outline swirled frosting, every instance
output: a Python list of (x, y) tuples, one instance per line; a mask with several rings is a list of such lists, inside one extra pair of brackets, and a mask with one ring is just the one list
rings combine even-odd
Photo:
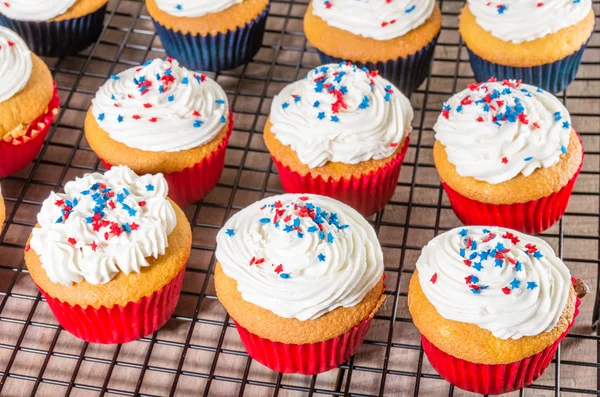
[(456, 170), (459, 175), (495, 184), (509, 180), (520, 174), (527, 176), (537, 169), (550, 167), (558, 163), (562, 154), (566, 154), (571, 130), (571, 119), (568, 111), (555, 96), (538, 88), (515, 81), (497, 82), (493, 79), (486, 83), (470, 84), (469, 88), (456, 94), (445, 103), (442, 112), (434, 126), (435, 138), (445, 146), (449, 161), (456, 166)]
[(584, 19), (592, 7), (592, 0), (549, 0), (541, 1), (505, 0), (499, 1), (477, 0), (468, 0), (469, 9), (475, 16), (477, 24), (490, 33), (501, 40), (517, 44), (538, 39), (575, 24)]
[(176, 225), (176, 216), (173, 208), (167, 199), (168, 185), (162, 174), (138, 176), (126, 166), (116, 166), (104, 174), (92, 173), (67, 183), (62, 194), (52, 192), (44, 202), (37, 218), (40, 227), (33, 229), (30, 245), (40, 257), (42, 265), (51, 281), (69, 286), (84, 280), (92, 284), (103, 284), (109, 282), (119, 271), (127, 274), (140, 271), (142, 267), (149, 266), (147, 258), (163, 255), (168, 245), (168, 236)]
[(0, 13), (11, 19), (25, 21), (47, 21), (65, 13), (77, 0), (7, 0), (0, 2)]
[(381, 249), (374, 230), (360, 214), (345, 204), (324, 196), (287, 194), (264, 199), (248, 207), (231, 217), (217, 235), (217, 245), (216, 256), (226, 274), (235, 280), (243, 299), (285, 318), (295, 318), (302, 321), (316, 318), (339, 307), (351, 307), (360, 303), (369, 291), (383, 278), (383, 258)]
[(379, 40), (388, 40), (399, 37), (420, 26), (431, 16), (435, 4), (435, 0), (314, 0), (313, 5), (313, 14), (321, 18), (329, 25), (368, 38)]
[(32, 61), (31, 54), (26, 44), (16, 33), (9, 29), (4, 27), (0, 27), (0, 103), (9, 99), (22, 90), (29, 80), (32, 72)]
[(396, 87), (373, 71), (361, 69), (350, 63), (323, 65), (314, 69), (303, 79), (287, 86), (273, 99), (270, 116), (272, 124), (271, 130), (280, 142), (291, 147), (297, 154), (301, 162), (311, 168), (319, 167), (329, 162), (339, 162), (352, 164), (389, 157), (396, 151), (403, 138), (410, 133), (413, 111), (409, 101)]
[(556, 325), (567, 302), (570, 289), (570, 273), (568, 268), (555, 254), (551, 247), (543, 240), (504, 228), (475, 226), (454, 229), (436, 237), (425, 246), (416, 264), (420, 285), (427, 298), (434, 306), (440, 315), (447, 319), (476, 325), (491, 332), (496, 337), (502, 339), (518, 339), (524, 336), (533, 336), (552, 330)]
[(167, 58), (150, 60), (140, 67), (132, 68), (110, 78), (99, 90), (92, 102), (92, 112), (101, 128), (106, 131), (111, 138), (130, 147), (147, 151), (177, 152), (200, 146), (212, 140), (221, 130), (227, 121), (229, 112), (227, 97), (222, 89), (215, 81), (200, 73), (195, 73), (180, 66), (177, 60)]
[(242, 2), (244, 0), (212, 0), (208, 1), (188, 0), (155, 0), (159, 9), (171, 15), (179, 17), (199, 17), (206, 14), (220, 12), (234, 5)]

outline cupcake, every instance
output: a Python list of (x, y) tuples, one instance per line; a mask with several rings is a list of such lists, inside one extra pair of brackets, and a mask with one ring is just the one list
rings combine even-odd
[(471, 65), (477, 81), (482, 82), (494, 76), (500, 79), (518, 79), (554, 93), (564, 90), (575, 77), (581, 61), (582, 55), (593, 32), (594, 26), (594, 14), (591, 0), (549, 0), (541, 2), (516, 0), (491, 1), (485, 0), (468, 0), (459, 18), (459, 31), (467, 47)]
[(41, 56), (60, 57), (76, 54), (97, 41), (102, 31), (105, 11), (108, 0), (7, 0), (0, 3), (0, 25), (10, 28), (26, 39), (28, 45), (35, 53)]
[(259, 50), (264, 35), (266, 19), (270, 4), (269, 0), (219, 0), (215, 1), (179, 0), (146, 0), (146, 7), (154, 22), (156, 30), (168, 55), (177, 59), (186, 67), (190, 69), (214, 72), (231, 69), (249, 62)]
[(252, 358), (275, 371), (311, 375), (327, 371), (340, 365), (355, 353), (367, 333), (373, 316), (385, 299), (383, 279), (383, 256), (376, 234), (368, 222), (354, 210), (340, 202), (323, 196), (287, 194), (264, 199), (242, 210), (229, 219), (217, 235), (215, 285), (218, 298), (234, 321), (242, 343)]
[(538, 88), (512, 80), (496, 81), (492, 79), (487, 83), (470, 84), (468, 88), (450, 98), (444, 105), (443, 110), (435, 125), (434, 162), (452, 207), (458, 218), (466, 225), (488, 224), (507, 227), (531, 234), (537, 234), (548, 228), (561, 218), (565, 211), (576, 179), (583, 163), (583, 148), (576, 132), (572, 127), (569, 113), (559, 100), (551, 94)]
[(93, 172), (64, 185), (64, 194), (52, 193), (43, 203), (25, 253), (25, 261), (30, 274), (43, 295), (60, 325), (78, 338), (95, 343), (125, 343), (153, 333), (168, 321), (175, 309), (183, 281), (184, 271), (191, 249), (191, 234), (190, 225), (181, 209), (167, 198), (168, 185), (161, 174), (139, 176), (125, 166), (117, 166), (103, 174)]
[(224, 168), (225, 151), (233, 126), (233, 117), (229, 109), (228, 100), (222, 88), (213, 80), (202, 74), (189, 71), (172, 58), (151, 60), (139, 67), (131, 68), (111, 77), (98, 91), (87, 114), (84, 127), (87, 140), (90, 146), (108, 168), (113, 165), (126, 165), (138, 174), (150, 174), (163, 173), (169, 185), (170, 197), (182, 207), (202, 199), (214, 188)]
[(25, 43), (16, 33), (9, 29), (0, 26), (0, 178), (13, 174), (28, 165), (40, 151), (49, 128), (58, 112), (60, 101), (49, 69), (41, 59), (30, 52)]
[(542, 240), (506, 228), (473, 226), (465, 228), (457, 228), (436, 237), (424, 247), (409, 285), (408, 304), (414, 323), (420, 332), (424, 350), (433, 368), (445, 379), (461, 389), (482, 394), (500, 394), (526, 387), (542, 374), (552, 360), (559, 344), (573, 324), (578, 313), (579, 300), (572, 285), (569, 269), (555, 254), (551, 247)]
[(317, 49), (322, 63), (352, 61), (358, 65), (377, 70), (408, 96), (415, 91), (428, 75), (436, 44), (442, 24), (442, 13), (434, 0), (367, 0), (363, 1), (349, 0), (314, 0), (309, 5), (304, 18), (304, 31), (308, 40)]
[(270, 116), (265, 126), (264, 135), (265, 142), (277, 167), (284, 190), (289, 193), (311, 193), (329, 196), (346, 203), (366, 216), (381, 210), (390, 200), (397, 184), (402, 161), (407, 151), (413, 111), (408, 99), (388, 81), (378, 75), (378, 70), (370, 71), (347, 62), (321, 66), (314, 69), (303, 79), (287, 86), (273, 99)]

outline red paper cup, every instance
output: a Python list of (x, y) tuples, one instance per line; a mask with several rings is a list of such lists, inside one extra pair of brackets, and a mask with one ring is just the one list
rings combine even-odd
[(362, 343), (372, 322), (370, 317), (361, 322), (345, 333), (336, 337), (320, 342), (308, 344), (288, 344), (270, 341), (250, 332), (234, 320), (242, 343), (250, 356), (255, 360), (275, 371), (285, 373), (298, 373), (306, 375), (312, 375), (328, 371), (339, 366), (351, 357)]
[[(49, 103), (47, 112), (31, 122), (25, 135), (10, 142), (0, 140), (0, 179), (15, 173), (25, 167), (37, 156), (41, 149), (50, 127), (58, 112), (60, 101), (56, 87), (56, 83), (54, 83), (54, 91), (52, 99)], [(34, 127), (37, 127), (37, 133), (34, 133)]]
[(130, 302), (124, 307), (116, 305), (110, 308), (102, 306), (98, 310), (88, 305), (85, 309), (78, 305), (73, 306), (50, 296), (38, 286), (59, 324), (65, 329), (76, 337), (89, 342), (105, 344), (118, 344), (132, 341), (150, 334), (162, 327), (170, 318), (175, 310), (182, 286), (185, 269), (182, 269), (174, 279), (160, 290), (147, 297), (142, 298), (139, 302)]
[[(225, 138), (213, 153), (198, 163), (193, 166), (177, 172), (169, 173), (163, 173), (169, 185), (169, 197), (181, 207), (187, 206), (203, 199), (215, 187), (219, 180), (224, 168), (225, 156), (227, 145), (233, 129), (233, 114), (230, 109), (229, 114), (229, 129)], [(108, 171), (112, 165), (101, 159), (101, 160)]]
[(325, 180), (321, 176), (313, 177), (309, 174), (304, 175), (292, 170), (273, 157), (273, 160), (277, 167), (283, 189), (287, 193), (312, 193), (331, 197), (349, 205), (365, 216), (378, 212), (389, 202), (394, 193), (397, 184), (402, 163), (409, 145), (409, 139), (407, 135), (403, 147), (388, 164), (376, 170), (358, 177), (340, 178), (337, 182), (331, 178)]
[(491, 225), (509, 228), (529, 234), (538, 234), (549, 228), (563, 216), (568, 205), (575, 182), (580, 172), (584, 159), (573, 177), (565, 186), (558, 191), (542, 198), (522, 203), (508, 204), (495, 204), (483, 203), (466, 197), (452, 189), (449, 185), (442, 181), (443, 186), (450, 201), (452, 209), (463, 224), (468, 225)]
[(463, 360), (448, 354), (439, 349), (421, 334), (422, 345), (431, 365), (439, 374), (443, 378), (452, 384), (464, 390), (476, 393), (496, 395), (517, 390), (532, 384), (537, 378), (541, 376), (551, 362), (560, 343), (568, 333), (573, 325), (578, 314), (581, 301), (577, 298), (573, 321), (562, 335), (551, 345), (539, 353), (519, 361), (507, 364), (492, 365), (478, 364)]

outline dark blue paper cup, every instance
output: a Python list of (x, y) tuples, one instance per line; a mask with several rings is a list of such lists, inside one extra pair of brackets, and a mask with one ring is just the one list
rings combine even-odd
[(154, 20), (155, 27), (167, 55), (178, 60), (180, 64), (191, 70), (198, 70), (214, 72), (232, 69), (240, 65), (247, 64), (259, 50), (262, 42), (269, 6), (254, 19), (241, 28), (216, 35), (200, 35), (186, 34), (169, 29)]
[(350, 61), (360, 67), (365, 67), (371, 70), (377, 69), (380, 75), (394, 84), (403, 94), (408, 96), (418, 88), (426, 78), (428, 74), (430, 64), (433, 58), (435, 47), (439, 34), (434, 39), (423, 48), (414, 54), (388, 61), (372, 62), (363, 63), (349, 59), (342, 59), (328, 55), (317, 49), (322, 64), (335, 63), (346, 61)]
[(539, 87), (552, 93), (557, 93), (562, 91), (575, 79), (582, 57), (584, 51), (587, 46), (587, 41), (578, 51), (573, 54), (555, 62), (533, 67), (516, 67), (496, 64), (488, 61), (480, 57), (467, 48), (471, 65), (477, 82), (483, 82), (488, 81), (491, 77), (495, 77), (500, 80), (507, 79), (511, 79), (520, 80), (525, 83)]
[(105, 5), (94, 12), (81, 17), (59, 21), (49, 22), (26, 21), (14, 20), (0, 14), (0, 26), (4, 26), (14, 31), (22, 37), (27, 44), (30, 50), (40, 56), (55, 57), (61, 57), (76, 54), (92, 44), (98, 39), (102, 31), (106, 6)]

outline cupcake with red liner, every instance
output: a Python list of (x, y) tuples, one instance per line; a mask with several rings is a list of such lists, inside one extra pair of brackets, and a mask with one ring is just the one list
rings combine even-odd
[(474, 226), (454, 229), (435, 237), (423, 249), (410, 282), (408, 297), (408, 304), (414, 323), (421, 333), (423, 348), (433, 368), (445, 379), (461, 389), (482, 394), (498, 394), (510, 392), (530, 385), (541, 375), (551, 362), (560, 343), (572, 326), (578, 313), (580, 293), (575, 291), (569, 270), (547, 243), (540, 239), (506, 228)]
[(13, 174), (28, 165), (39, 153), (49, 128), (58, 112), (60, 100), (49, 70), (43, 61), (29, 50), (26, 44), (15, 32), (0, 26), (0, 94), (0, 178)]
[(465, 90), (455, 95), (446, 102), (434, 128), (435, 132), (434, 156), (435, 164), (453, 209), (459, 219), (466, 225), (489, 224), (512, 228), (526, 233), (537, 234), (550, 227), (564, 215), (574, 184), (583, 163), (583, 148), (576, 132), (572, 127), (569, 113), (559, 100), (551, 94), (538, 88), (512, 80), (496, 81), (492, 79), (485, 83), (472, 84)]
[(340, 365), (356, 352), (367, 332), (373, 316), (385, 299), (383, 280), (383, 254), (374, 230), (360, 214), (345, 204), (324, 196), (288, 194), (264, 199), (244, 209), (231, 217), (217, 235), (215, 282), (217, 296), (235, 322), (242, 343), (252, 358), (278, 372), (312, 375), (330, 370)]
[(87, 114), (85, 122), (85, 134), (90, 146), (108, 168), (114, 165), (126, 165), (138, 174), (163, 173), (169, 185), (169, 196), (182, 207), (202, 199), (216, 186), (224, 167), (225, 151), (233, 126), (233, 117), (230, 111), (227, 97), (223, 90), (215, 81), (200, 73), (195, 73), (183, 67), (173, 58), (151, 60), (139, 67), (132, 68), (110, 78), (98, 91)]
[(58, 322), (68, 331), (80, 339), (96, 343), (125, 343), (150, 334), (166, 323), (174, 311), (182, 285), (184, 271), (191, 249), (191, 232), (189, 222), (180, 208), (167, 198), (168, 184), (162, 175), (137, 175), (127, 167), (117, 166), (103, 174), (87, 174), (65, 185), (63, 195), (52, 192), (43, 204), (25, 252), (25, 261), (31, 276), (45, 298)]
[(388, 81), (374, 72), (347, 62), (320, 66), (314, 69), (303, 79), (287, 86), (273, 99), (270, 116), (265, 126), (264, 135), (265, 142), (278, 169), (283, 189), (289, 193), (311, 193), (329, 196), (346, 203), (364, 215), (370, 215), (384, 208), (393, 195), (397, 183), (402, 161), (407, 151), (413, 111), (408, 99)]

